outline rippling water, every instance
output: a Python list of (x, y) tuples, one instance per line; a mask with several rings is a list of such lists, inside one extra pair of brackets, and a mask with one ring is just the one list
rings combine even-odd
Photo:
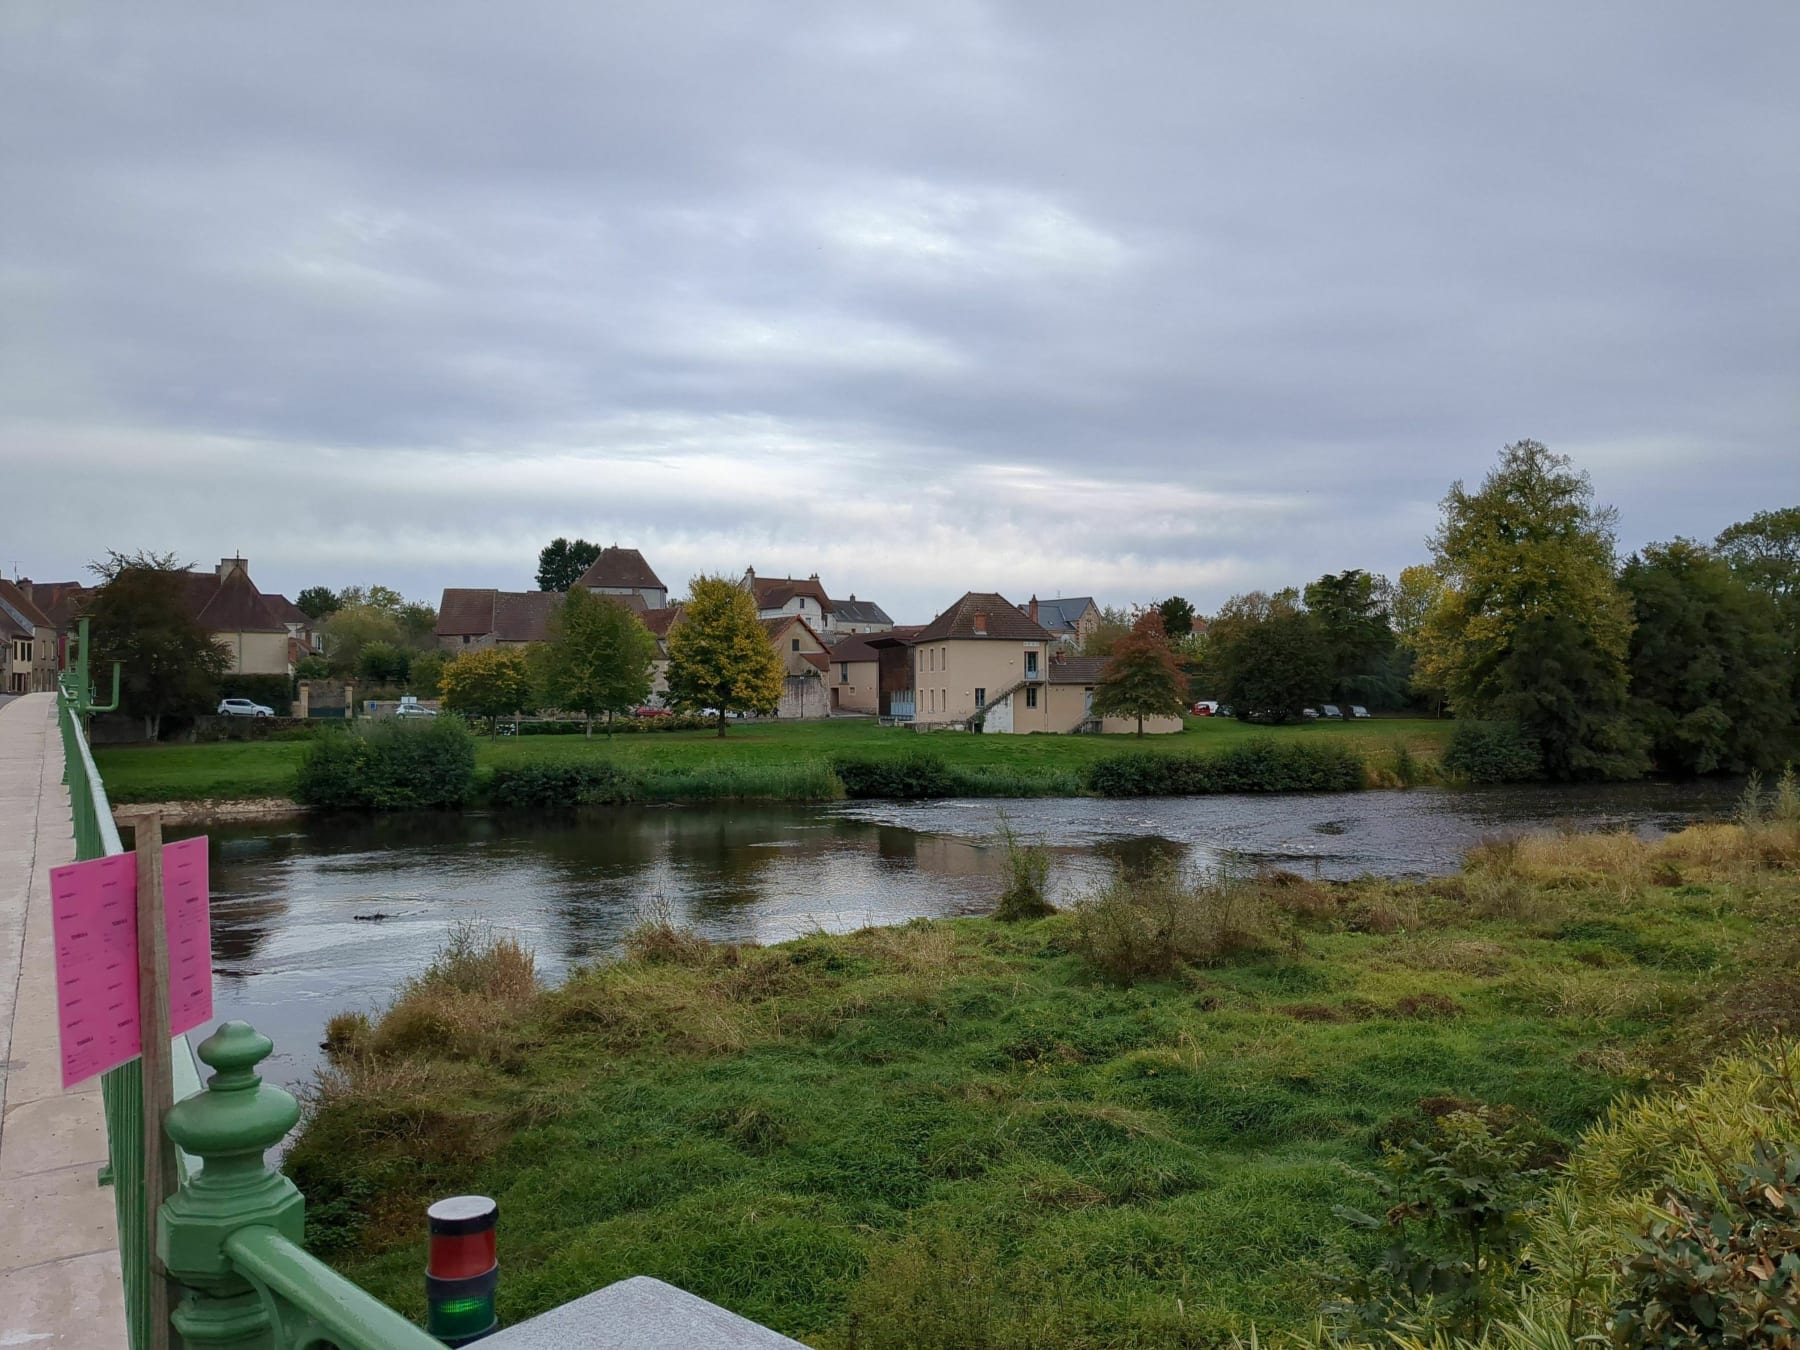
[(1052, 899), (1065, 900), (1103, 876), (1118, 856), (1162, 851), (1196, 868), (1278, 866), (1320, 877), (1415, 876), (1452, 871), (1464, 850), (1486, 836), (1523, 830), (1574, 827), (1659, 831), (1728, 813), (1737, 791), (1733, 784), (1616, 786), (1129, 800), (960, 800), (924, 803), (859, 802), (820, 807), (702, 805), (610, 810), (554, 823), (494, 815), (312, 820), (213, 828), (213, 932), (217, 1013), (251, 1020), (277, 1042), (269, 1076), (290, 1083), (310, 1076), (325, 1020), (340, 1009), (379, 1007), (428, 960), (452, 923), (473, 919), (516, 934), (535, 948), (546, 977), (610, 950), (653, 896), (665, 901), (678, 920), (719, 938), (777, 941), (818, 927), (839, 931), (911, 918), (985, 912), (998, 894), (1000, 854), (991, 837), (1002, 809), (1021, 835), (1046, 840), (1056, 852)]

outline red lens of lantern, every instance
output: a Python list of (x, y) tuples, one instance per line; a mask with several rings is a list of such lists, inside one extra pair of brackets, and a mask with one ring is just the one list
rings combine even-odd
[(428, 1274), (438, 1279), (461, 1279), (483, 1274), (497, 1265), (496, 1233), (497, 1204), (486, 1196), (462, 1196), (439, 1201), (428, 1209), (429, 1243)]

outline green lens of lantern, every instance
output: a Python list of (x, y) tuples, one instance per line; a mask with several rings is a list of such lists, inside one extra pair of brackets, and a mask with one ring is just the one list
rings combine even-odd
[(432, 1335), (448, 1340), (461, 1337), (470, 1337), (491, 1329), (495, 1321), (495, 1302), (493, 1292), (480, 1295), (447, 1299), (431, 1303), (428, 1308), (427, 1329)]

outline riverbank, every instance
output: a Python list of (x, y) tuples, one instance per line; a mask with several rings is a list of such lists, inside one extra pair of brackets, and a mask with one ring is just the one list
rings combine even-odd
[[(1361, 1170), (1452, 1107), (1517, 1113), (1546, 1158), (1558, 1157), (1617, 1095), (1689, 1077), (1744, 1036), (1788, 1024), (1800, 1009), (1793, 921), (1800, 912), (1800, 830), (1710, 824), (1649, 844), (1618, 835), (1543, 838), (1478, 849), (1464, 873), (1430, 882), (1321, 884), (1278, 873), (1225, 890), (1175, 886), (1152, 875), (1034, 923), (943, 920), (780, 944), (708, 943), (650, 915), (623, 957), (540, 990), (522, 951), (465, 942), (404, 990), (385, 1018), (337, 1025), (338, 1067), (324, 1078), (290, 1164), (309, 1197), (309, 1239), (338, 1266), (404, 1310), (418, 1312), (418, 1206), (444, 1192), (479, 1189), (500, 1199), (507, 1317), (517, 1318), (628, 1274), (654, 1274), (827, 1350), (938, 1343), (949, 1334), (989, 1346), (1208, 1344), (1235, 1331), (1300, 1327), (1384, 1243), (1333, 1212), (1385, 1207)], [(1134, 927), (1130, 908), (1150, 896), (1159, 922)]]
[[(869, 718), (800, 723), (749, 722), (733, 725), (723, 740), (710, 732), (645, 733), (588, 739), (575, 736), (482, 737), (477, 750), (478, 775), (490, 780), (495, 769), (530, 765), (615, 764), (647, 782), (650, 800), (743, 799), (805, 801), (829, 799), (829, 766), (835, 757), (894, 762), (925, 753), (959, 773), (961, 784), (982, 796), (1080, 795), (1092, 765), (1122, 754), (1209, 755), (1265, 737), (1279, 743), (1340, 743), (1357, 751), (1376, 785), (1392, 774), (1402, 746), (1415, 765), (1434, 765), (1448, 739), (1452, 722), (1426, 719), (1389, 719), (1265, 728), (1226, 719), (1193, 718), (1180, 734), (1160, 736), (983, 736), (947, 733), (923, 736), (904, 727), (882, 727)], [(114, 803), (229, 801), (257, 798), (290, 798), (307, 740), (103, 747), (95, 755)]]

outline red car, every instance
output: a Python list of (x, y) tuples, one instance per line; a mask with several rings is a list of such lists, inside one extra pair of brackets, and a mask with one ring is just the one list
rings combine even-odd
[(672, 710), (664, 707), (659, 707), (644, 705), (634, 709), (632, 715), (638, 718), (652, 718), (670, 716)]
[(1219, 705), (1214, 701), (1199, 701), (1192, 706), (1192, 715), (1200, 717), (1210, 717), (1216, 714)]

